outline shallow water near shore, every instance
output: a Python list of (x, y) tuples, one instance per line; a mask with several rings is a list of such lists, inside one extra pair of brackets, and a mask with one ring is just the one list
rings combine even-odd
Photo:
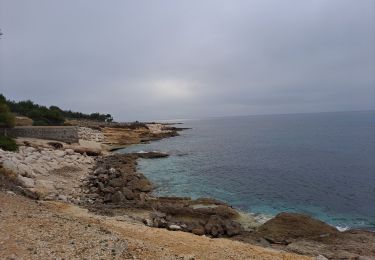
[(271, 216), (283, 211), (305, 213), (339, 227), (363, 228), (375, 231), (375, 112), (344, 112), (340, 113), (327, 113), (233, 117), (183, 121), (183, 127), (191, 127), (192, 129), (181, 132), (181, 136), (165, 139), (148, 144), (134, 145), (118, 152), (160, 151), (169, 153), (171, 157), (156, 159), (139, 159), (139, 170), (157, 185), (156, 194), (166, 196), (212, 197), (225, 201), (237, 208), (261, 216)]

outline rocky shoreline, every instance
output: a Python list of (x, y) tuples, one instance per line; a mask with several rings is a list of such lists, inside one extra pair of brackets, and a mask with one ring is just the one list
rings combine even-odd
[(170, 125), (154, 124), (120, 125), (93, 126), (86, 123), (80, 126), (80, 144), (70, 145), (59, 142), (35, 140), (19, 139), (20, 148), (18, 154), (0, 150), (0, 187), (39, 200), (61, 201), (74, 204), (87, 209), (93, 213), (105, 216), (118, 217), (126, 216), (138, 223), (143, 223), (149, 227), (188, 232), (196, 235), (214, 237), (225, 237), (235, 240), (264, 247), (306, 255), (332, 259), (370, 259), (375, 256), (375, 232), (353, 230), (342, 232), (322, 222), (305, 215), (288, 213), (282, 213), (260, 226), (250, 216), (237, 211), (227, 204), (210, 198), (193, 199), (182, 197), (159, 197), (152, 194), (153, 184), (141, 173), (137, 172), (137, 158), (151, 159), (169, 156), (159, 152), (124, 154), (115, 154), (108, 151), (117, 147), (175, 136), (185, 128), (176, 128)]
[(149, 217), (142, 219), (142, 222), (152, 227), (165, 228), (190, 232), (201, 235), (210, 235), (216, 237), (223, 235), (233, 236), (239, 234), (241, 230), (241, 225), (233, 220), (240, 215), (228, 205), (222, 202), (211, 199), (203, 199), (193, 200), (189, 198), (177, 197), (156, 197), (151, 194), (153, 187), (152, 183), (142, 174), (136, 171), (136, 161), (138, 158), (155, 158), (156, 154), (151, 152), (151, 157), (146, 156), (146, 152), (140, 154), (115, 154), (97, 159), (95, 170), (82, 182), (86, 185), (84, 191), (88, 208), (99, 211), (113, 207), (133, 208), (137, 208), (149, 211)]
[(118, 215), (127, 214), (125, 210), (130, 208), (142, 210), (142, 214), (132, 213), (135, 220), (142, 221), (146, 226), (189, 232), (198, 235), (204, 235), (212, 237), (225, 237), (250, 244), (307, 255), (325, 257), (329, 259), (356, 259), (360, 256), (375, 256), (375, 233), (362, 230), (352, 230), (340, 232), (335, 228), (323, 222), (302, 214), (290, 213), (281, 213), (264, 224), (260, 225), (248, 215), (244, 215), (225, 203), (211, 198), (204, 198), (193, 200), (187, 197), (159, 197), (152, 195), (152, 185), (143, 174), (137, 172), (136, 167), (139, 154), (116, 154), (102, 158), (97, 162), (96, 169), (88, 179), (87, 186), (92, 193), (88, 192), (88, 197), (96, 199), (86, 206), (90, 210), (100, 214)]

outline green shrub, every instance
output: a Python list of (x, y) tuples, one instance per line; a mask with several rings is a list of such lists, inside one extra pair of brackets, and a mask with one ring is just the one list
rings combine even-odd
[(0, 128), (9, 128), (14, 127), (15, 123), (15, 117), (10, 111), (8, 106), (4, 103), (0, 103)]
[[(36, 125), (63, 125), (65, 121), (65, 118), (85, 119), (98, 121), (101, 122), (113, 122), (113, 117), (109, 114), (102, 114), (98, 113), (84, 114), (80, 112), (65, 111), (56, 106), (50, 106), (49, 108), (45, 106), (36, 104), (30, 100), (16, 102), (16, 101), (7, 100), (1, 93), (0, 96), (0, 104), (5, 104), (9, 107), (11, 112), (20, 115), (28, 117), (36, 121)], [(39, 121), (45, 121), (42, 123)]]
[(38, 120), (33, 120), (33, 124), (31, 125), (36, 126), (48, 126), (50, 125), (49, 122), (44, 119), (36, 119)]
[(18, 146), (13, 138), (12, 138), (8, 136), (0, 136), (0, 148), (7, 151), (18, 151)]

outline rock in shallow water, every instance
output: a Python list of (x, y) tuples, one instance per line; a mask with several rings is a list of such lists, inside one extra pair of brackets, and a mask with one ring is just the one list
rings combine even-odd
[(309, 216), (301, 214), (293, 213), (280, 213), (274, 218), (266, 222), (266, 223), (259, 227), (258, 232), (267, 239), (275, 243), (289, 243), (292, 239), (309, 238), (317, 238), (339, 233), (337, 229), (321, 221), (314, 219)]

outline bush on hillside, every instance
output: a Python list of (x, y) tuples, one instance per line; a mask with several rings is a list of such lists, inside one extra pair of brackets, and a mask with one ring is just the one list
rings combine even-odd
[(69, 110), (67, 111), (62, 111), (63, 115), (67, 118), (78, 119), (83, 119), (96, 121), (103, 122), (112, 122), (113, 120), (113, 118), (111, 114), (104, 114), (96, 113), (86, 114), (79, 112), (73, 112)]
[(15, 116), (11, 113), (9, 108), (5, 102), (3, 97), (4, 96), (0, 95), (0, 128), (7, 128), (14, 127), (15, 123)]
[(0, 148), (6, 151), (18, 151), (18, 146), (13, 138), (12, 138), (8, 136), (0, 136)]
[(44, 119), (36, 119), (35, 121), (34, 119), (32, 125), (35, 126), (50, 126), (51, 124), (47, 121)]
[(65, 111), (56, 106), (52, 106), (48, 107), (36, 104), (30, 100), (16, 102), (16, 101), (7, 100), (1, 93), (0, 96), (0, 104), (6, 104), (9, 108), (12, 113), (13, 113), (31, 118), (34, 122), (34, 125), (63, 125), (66, 118), (87, 119), (102, 122), (111, 122), (114, 120), (110, 114), (104, 114), (96, 113), (86, 114), (78, 112)]
[(36, 104), (30, 100), (17, 102), (7, 100), (6, 102), (9, 107), (11, 111), (17, 114), (31, 118), (34, 122), (34, 125), (40, 125), (40, 121), (44, 121), (43, 125), (61, 125), (64, 123), (65, 119), (62, 113), (61, 109), (55, 106), (51, 106), (50, 108)]

